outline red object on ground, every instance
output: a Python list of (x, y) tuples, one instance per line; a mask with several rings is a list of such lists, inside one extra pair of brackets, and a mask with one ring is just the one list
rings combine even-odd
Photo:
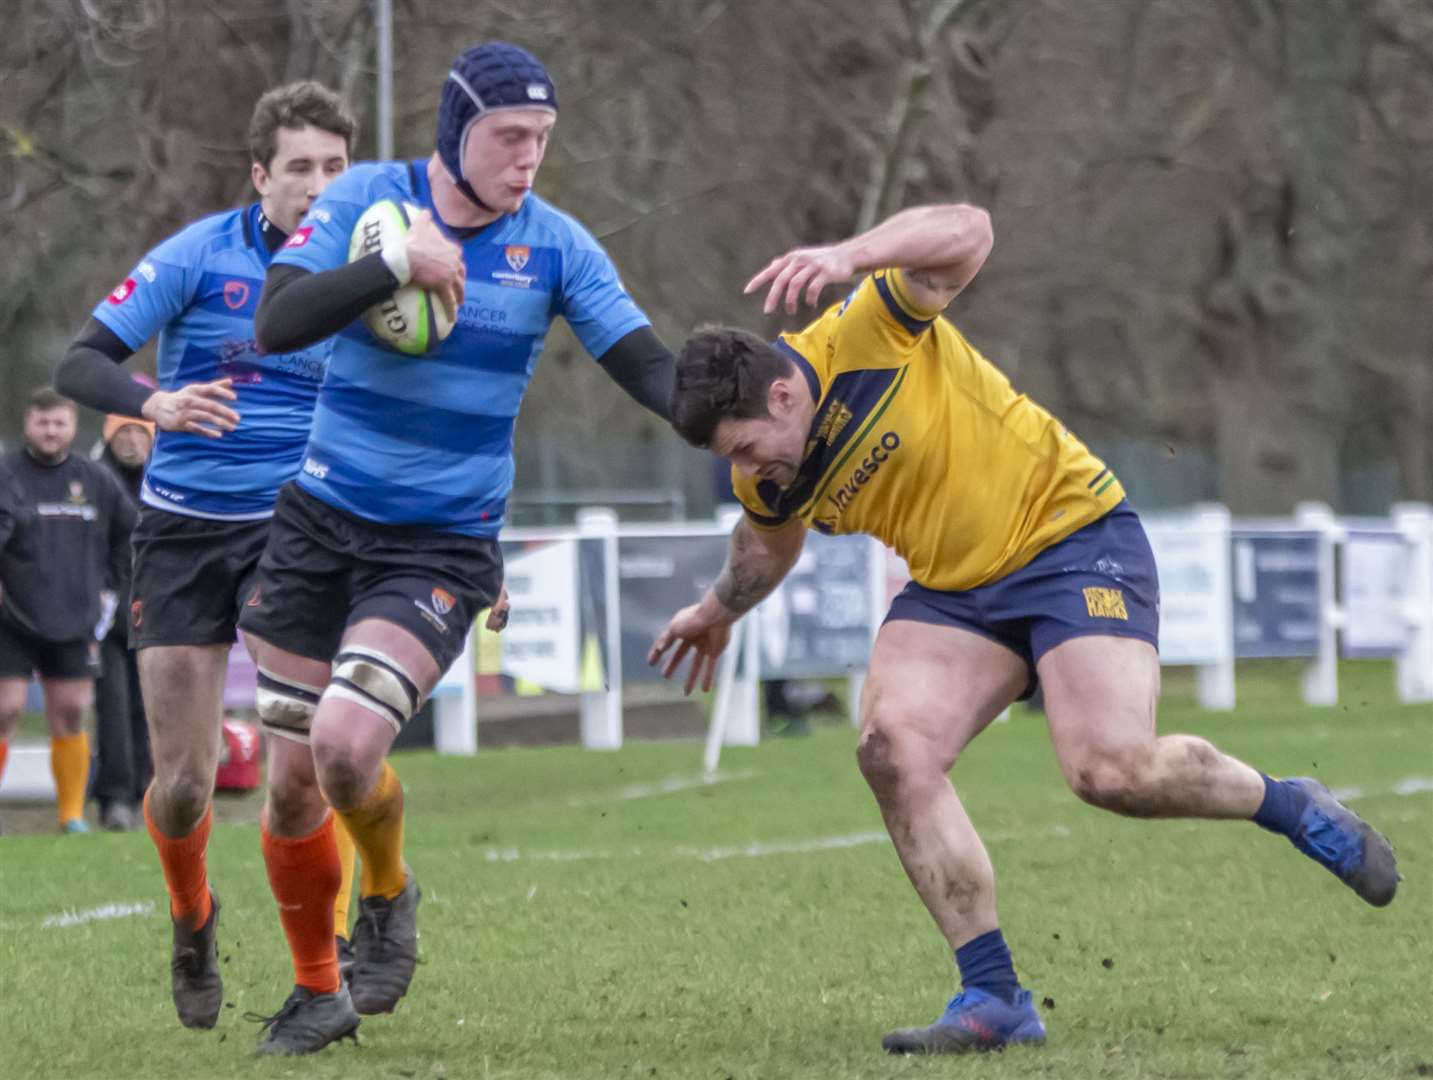
[(252, 723), (225, 718), (222, 723), (219, 761), (216, 779), (216, 787), (221, 790), (249, 791), (258, 788), (260, 781), (261, 745), (257, 726)]

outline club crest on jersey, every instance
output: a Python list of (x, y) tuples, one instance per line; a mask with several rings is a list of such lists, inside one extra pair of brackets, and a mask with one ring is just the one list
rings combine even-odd
[(304, 246), (308, 241), (315, 227), (311, 225), (306, 225), (295, 230), (284, 246), (288, 248), (298, 248)]
[(136, 284), (134, 278), (127, 278), (108, 295), (108, 302), (113, 305), (123, 304), (135, 292)]
[(75, 480), (69, 481), (69, 500), (71, 504), (78, 505), (83, 505), (86, 500), (85, 493), (82, 482)]
[(828, 446), (834, 443), (853, 417), (851, 410), (841, 402), (833, 399), (827, 409), (818, 430), (817, 439), (826, 442)]
[(505, 257), (508, 264), (514, 271), (521, 272), (528, 262), (531, 252), (529, 245), (506, 245), (505, 250)]
[(248, 283), (236, 280), (231, 280), (224, 283), (222, 294), (225, 305), (231, 310), (240, 310), (249, 298), (250, 290)]
[(456, 603), (456, 597), (440, 587), (434, 587), (431, 592), (431, 602), (434, 610), (440, 615), (446, 615), (452, 610)]

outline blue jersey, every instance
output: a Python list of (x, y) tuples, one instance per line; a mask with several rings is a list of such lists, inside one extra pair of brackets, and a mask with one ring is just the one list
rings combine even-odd
[[(339, 333), (315, 410), (309, 445), (298, 484), (323, 502), (378, 523), (421, 526), (481, 537), (495, 536), (501, 527), (514, 475), (512, 440), (516, 417), (553, 318), (563, 315), (588, 353), (598, 358), (626, 334), (650, 323), (624, 291), (609, 256), (579, 223), (530, 193), (520, 209), (468, 235), (447, 234), (461, 245), (467, 270), (464, 302), (451, 335), (425, 356), (407, 356), (382, 344), (359, 319)], [(363, 164), (352, 168), (328, 187), (275, 260), (314, 272), (337, 268), (348, 261), (351, 232), (364, 209), (386, 197), (433, 209), (424, 161)]]
[(135, 351), (158, 333), (157, 371), (160, 387), (167, 390), (226, 377), (232, 378), (241, 420), (236, 429), (217, 439), (182, 432), (158, 431), (141, 496), (147, 504), (185, 515), (230, 520), (254, 520), (271, 516), (279, 488), (300, 470), (315, 398), (326, 366), (331, 340), (292, 354), (260, 355), (254, 340), (252, 323), (270, 258), (259, 204), (202, 218), (154, 248), (92, 314)]

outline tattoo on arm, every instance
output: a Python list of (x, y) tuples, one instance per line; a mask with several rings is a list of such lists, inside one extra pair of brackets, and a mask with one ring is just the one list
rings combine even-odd
[(739, 614), (747, 612), (770, 592), (777, 582), (764, 580), (758, 571), (728, 564), (713, 586), (718, 600), (729, 610)]
[(733, 530), (727, 561), (713, 587), (716, 598), (729, 610), (739, 614), (747, 612), (768, 595), (784, 577), (789, 567), (753, 536), (749, 526), (742, 522)]

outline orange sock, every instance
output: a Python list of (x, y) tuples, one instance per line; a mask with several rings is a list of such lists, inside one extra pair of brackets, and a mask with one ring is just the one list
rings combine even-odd
[(332, 919), (334, 900), (341, 878), (341, 868), (334, 835), (333, 814), (329, 814), (318, 828), (306, 836), (295, 838), (275, 836), (268, 831), (266, 819), (261, 825), (262, 848), (270, 885), (278, 906), (280, 920), (290, 948), (296, 984), (321, 995), (339, 990), (340, 980)]
[(336, 936), (349, 939), (349, 916), (356, 859), (356, 848), (352, 837), (340, 818), (335, 817), (335, 838), (341, 870), (339, 889), (334, 905), (334, 928)]
[(90, 765), (90, 748), (87, 732), (72, 735), (51, 737), (50, 764), (56, 787), (58, 817), (62, 827), (67, 821), (83, 819), (85, 798)]
[(360, 892), (362, 896), (382, 896), (389, 899), (396, 897), (406, 885), (407, 873), (403, 860), (403, 818), (404, 792), (398, 777), (389, 764), (385, 762), (374, 789), (359, 806), (341, 816), (362, 858)]
[(206, 857), (212, 821), (212, 805), (198, 824), (187, 836), (172, 838), (162, 833), (151, 816), (150, 794), (147, 790), (143, 802), (144, 817), (149, 834), (157, 849), (170, 899), (171, 917), (183, 921), (195, 931), (208, 920), (211, 908)]
[(0, 739), (0, 778), (3, 778), (3, 774), (8, 756), (9, 748), (8, 740)]

